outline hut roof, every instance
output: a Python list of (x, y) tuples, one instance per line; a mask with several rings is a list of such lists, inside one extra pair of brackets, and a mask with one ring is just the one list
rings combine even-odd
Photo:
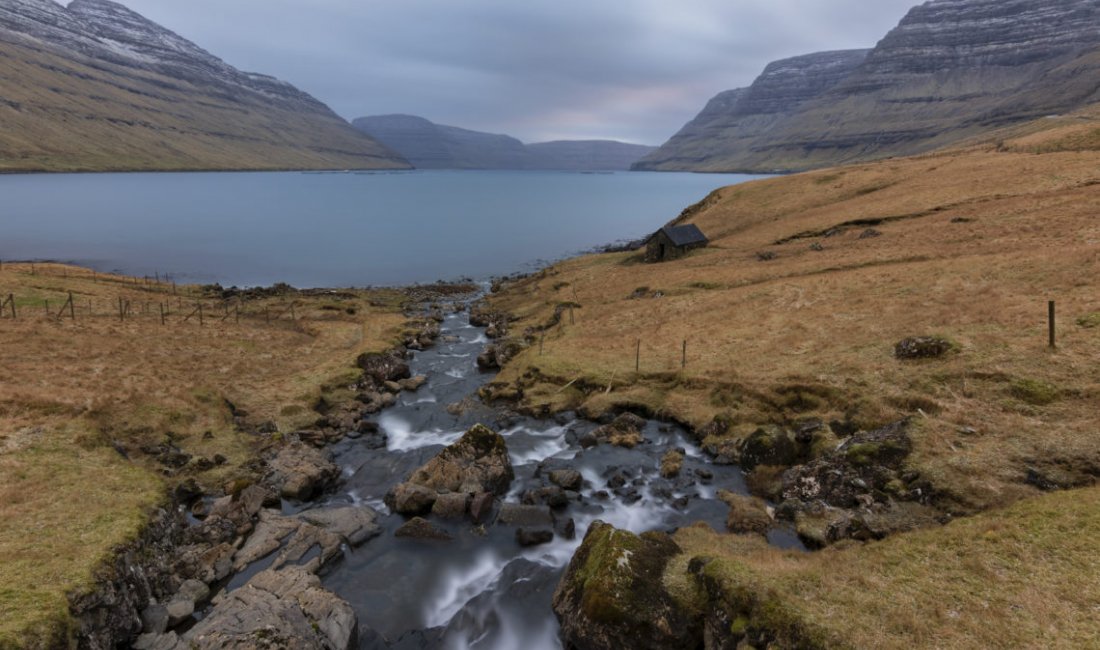
[(671, 227), (667, 226), (660, 230), (677, 246), (688, 246), (696, 244), (705, 244), (709, 242), (707, 238), (697, 226), (692, 224)]

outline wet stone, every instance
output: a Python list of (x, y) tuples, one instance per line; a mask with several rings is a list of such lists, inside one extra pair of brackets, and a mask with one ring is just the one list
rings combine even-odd
[(529, 547), (541, 545), (553, 541), (554, 535), (553, 531), (544, 529), (538, 529), (518, 528), (516, 531), (516, 540), (519, 545), (523, 547)]

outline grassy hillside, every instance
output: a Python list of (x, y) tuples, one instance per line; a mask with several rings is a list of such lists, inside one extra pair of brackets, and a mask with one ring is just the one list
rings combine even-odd
[[(299, 294), (247, 300), (226, 319), (221, 303), (191, 287), (174, 288), (58, 265), (2, 264), (0, 268), (0, 296), (15, 295), (18, 319), (12, 320), (8, 306), (0, 323), (0, 338), (5, 378), (0, 389), (0, 558), (0, 648), (17, 647), (29, 637), (50, 638), (64, 632), (68, 613), (66, 594), (91, 587), (92, 572), (113, 547), (132, 538), (145, 524), (147, 510), (163, 502), (166, 484), (189, 477), (215, 488), (249, 472), (242, 465), (273, 438), (244, 433), (264, 421), (274, 421), (283, 433), (311, 426), (318, 416), (313, 407), (322, 395), (334, 403), (351, 396), (346, 387), (357, 377), (354, 361), (359, 352), (387, 349), (397, 342), (403, 329), (402, 294), (394, 291), (351, 292), (334, 296)], [(226, 462), (211, 469), (187, 466), (175, 478), (165, 479), (156, 463), (140, 449), (167, 441), (196, 457), (225, 456)], [(184, 319), (200, 300), (206, 304), (204, 324)], [(123, 321), (118, 316), (118, 299), (131, 302), (131, 315)], [(71, 291), (76, 309), (56, 318)], [(169, 305), (168, 324), (161, 325), (160, 304)], [(294, 300), (296, 321), (282, 314)]]
[(64, 53), (8, 33), (0, 34), (0, 171), (94, 171), (155, 170), (408, 168), (406, 161), (356, 130), (333, 114), (293, 109), (288, 103), (266, 101), (260, 93), (230, 93), (216, 86), (199, 85), (147, 71)]
[[(675, 262), (646, 265), (632, 252), (574, 258), (502, 287), (489, 306), (512, 314), (511, 335), (528, 341), (488, 393), (540, 412), (579, 408), (590, 416), (624, 408), (679, 420), (697, 429), (708, 449), (731, 450), (762, 424), (793, 426), (809, 417), (867, 431), (908, 416), (913, 447), (902, 473), (919, 478), (937, 515), (919, 522), (926, 528), (863, 544), (848, 540), (814, 555), (783, 553), (754, 538), (716, 534), (704, 526), (677, 533), (684, 555), (670, 566), (666, 585), (696, 584), (695, 607), (723, 609), (737, 632), (774, 640), (779, 647), (884, 648), (1094, 647), (1100, 640), (1095, 611), (1100, 568), (1092, 553), (1100, 507), (1095, 483), (1100, 473), (1097, 408), (1100, 398), (1100, 227), (1100, 127), (1096, 109), (1032, 123), (952, 151), (778, 178), (720, 189), (678, 219), (697, 224), (714, 244)], [(939, 359), (903, 361), (894, 358), (894, 344), (908, 336), (937, 335), (953, 343), (954, 351)], [(1047, 347), (1047, 300), (1058, 302), (1058, 347)], [(776, 468), (763, 467), (749, 474), (749, 486), (766, 492)], [(571, 303), (574, 311), (556, 323), (552, 315)], [(711, 558), (703, 570), (693, 558)]]
[[(633, 406), (701, 427), (718, 415), (733, 423), (732, 436), (743, 436), (764, 422), (788, 423), (808, 416), (845, 420), (865, 429), (911, 414), (922, 419), (915, 462), (963, 512), (1006, 503), (1035, 492), (1023, 482), (1028, 465), (1052, 465), (1087, 474), (1100, 467), (1094, 406), (1100, 391), (1100, 330), (1090, 326), (1100, 308), (1094, 280), (1100, 258), (1095, 215), (1100, 204), (1100, 159), (1092, 113), (1045, 122), (968, 149), (773, 179), (719, 190), (688, 218), (713, 240), (712, 246), (680, 261), (647, 266), (633, 253), (588, 256), (558, 264), (493, 296), (492, 306), (519, 316), (514, 332), (549, 321), (556, 305), (576, 300), (575, 322), (547, 331), (542, 357), (533, 345), (505, 370), (496, 389), (503, 395), (520, 385), (528, 405), (558, 409), (582, 407), (595, 413), (617, 406)], [(960, 351), (940, 361), (904, 363), (893, 358), (893, 344), (906, 337), (932, 334), (952, 339)], [(1058, 350), (1047, 349), (1046, 301), (1057, 300), (1061, 324)], [(641, 372), (634, 372), (637, 340), (641, 340)], [(687, 341), (687, 368), (680, 370), (683, 341)]]

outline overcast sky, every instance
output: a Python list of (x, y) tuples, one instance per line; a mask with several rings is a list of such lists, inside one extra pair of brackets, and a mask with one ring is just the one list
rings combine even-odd
[(346, 118), (389, 113), (413, 113), (440, 123), (512, 135), (528, 142), (556, 139), (606, 138), (659, 145), (696, 114), (709, 98), (721, 91), (749, 84), (771, 60), (822, 50), (871, 47), (920, 0), (512, 0), (123, 0), (124, 4), (188, 38), (238, 68), (277, 76), (318, 97)]

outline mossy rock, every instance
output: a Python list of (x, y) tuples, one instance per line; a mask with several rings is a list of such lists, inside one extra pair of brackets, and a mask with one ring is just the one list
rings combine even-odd
[(1012, 383), (1009, 388), (1010, 394), (1017, 399), (1035, 406), (1046, 406), (1060, 399), (1060, 390), (1051, 384), (1039, 380), (1021, 379)]
[(666, 590), (663, 579), (667, 564), (681, 552), (676, 543), (665, 533), (646, 533), (639, 536), (596, 521), (589, 529), (582, 544), (573, 557), (554, 594), (553, 608), (562, 626), (562, 637), (567, 647), (590, 648), (636, 648), (640, 649), (693, 648), (702, 646), (702, 621), (684, 609)]
[(740, 464), (746, 471), (750, 471), (759, 465), (790, 466), (797, 463), (800, 456), (798, 446), (789, 433), (783, 428), (773, 425), (769, 425), (758, 429), (745, 439), (740, 456)]

